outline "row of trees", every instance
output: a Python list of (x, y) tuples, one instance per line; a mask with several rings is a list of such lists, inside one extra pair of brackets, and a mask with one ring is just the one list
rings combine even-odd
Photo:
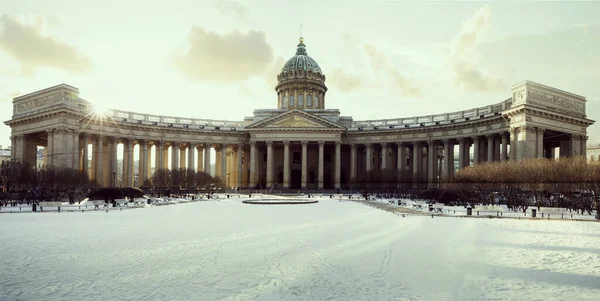
[(151, 178), (144, 183), (144, 187), (152, 187), (152, 194), (158, 196), (166, 195), (167, 196), (175, 195), (180, 196), (188, 194), (194, 194), (201, 191), (207, 192), (213, 189), (224, 189), (223, 181), (218, 177), (213, 177), (209, 174), (204, 172), (196, 172), (195, 170), (182, 168), (173, 170), (163, 169), (158, 169)]
[[(5, 204), (10, 203), (21, 203), (58, 202), (68, 201), (72, 203), (83, 200), (91, 192), (100, 187), (95, 182), (90, 180), (87, 173), (76, 169), (56, 167), (49, 167), (44, 169), (36, 170), (27, 164), (16, 161), (3, 161), (0, 165), (0, 203)], [(223, 189), (223, 182), (217, 177), (213, 177), (207, 173), (195, 171), (191, 169), (182, 169), (176, 170), (158, 169), (150, 179), (146, 180), (142, 186), (143, 190), (150, 191), (155, 195), (175, 195), (194, 194), (200, 191), (209, 191), (213, 189)]]
[(360, 178), (351, 180), (350, 187), (366, 195), (375, 194), (385, 197), (416, 199), (423, 199), (455, 205), (492, 204), (505, 204), (513, 210), (522, 210), (530, 206), (546, 206), (561, 207), (590, 213), (595, 209), (600, 209), (600, 164), (588, 164), (584, 158), (562, 158), (558, 160), (536, 159), (516, 162), (514, 161), (485, 163), (459, 170), (456, 174), (438, 184), (427, 183), (422, 177), (417, 177), (409, 171), (399, 171), (395, 169), (372, 171)]
[(79, 201), (84, 198), (89, 193), (90, 189), (96, 187), (95, 183), (90, 181), (88, 175), (81, 171), (69, 168), (51, 167), (37, 171), (27, 164), (21, 162), (11, 161), (3, 161), (0, 167), (0, 198), (1, 202), (5, 204), (9, 202), (30, 203), (38, 203), (44, 201), (65, 201), (74, 202)]
[(535, 159), (518, 162), (509, 161), (483, 164), (460, 170), (455, 176), (450, 178), (445, 186), (456, 195), (457, 199), (468, 203), (491, 204), (497, 200), (516, 210), (525, 208), (530, 205), (543, 206), (563, 207), (590, 213), (595, 209), (600, 209), (600, 164), (588, 164), (584, 158), (562, 158), (558, 160)]

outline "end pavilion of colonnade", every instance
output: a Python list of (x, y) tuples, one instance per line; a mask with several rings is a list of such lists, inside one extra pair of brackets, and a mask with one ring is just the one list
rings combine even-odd
[[(80, 98), (78, 88), (63, 84), (14, 98), (12, 119), (4, 123), (12, 128), (12, 158), (35, 165), (38, 146), (45, 148), (45, 165), (82, 169), (103, 186), (116, 185), (114, 175), (120, 170), (121, 186), (139, 186), (159, 168), (189, 168), (210, 173), (211, 148), (215, 150), (215, 174), (229, 187), (275, 187), (300, 189), (343, 188), (373, 170), (395, 169), (412, 173), (415, 180), (427, 181), (432, 186), (460, 169), (483, 162), (585, 156), (587, 128), (595, 122), (587, 118), (585, 97), (529, 81), (513, 85), (506, 100), (483, 107), (443, 114), (392, 119), (357, 121), (325, 106), (326, 78), (319, 66), (306, 52), (306, 47), (301, 39), (295, 55), (283, 66), (275, 89), (277, 93), (277, 109), (260, 109), (242, 121), (224, 121), (153, 115), (114, 109), (101, 114), (95, 110), (92, 103)], [(117, 160), (118, 144), (123, 144), (123, 160)], [(134, 169), (134, 157), (139, 163)]]

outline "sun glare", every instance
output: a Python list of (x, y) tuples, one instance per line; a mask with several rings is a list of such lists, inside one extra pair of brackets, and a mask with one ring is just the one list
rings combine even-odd
[(96, 116), (107, 116), (109, 112), (109, 108), (108, 108), (102, 104), (93, 104), (92, 109), (92, 114)]

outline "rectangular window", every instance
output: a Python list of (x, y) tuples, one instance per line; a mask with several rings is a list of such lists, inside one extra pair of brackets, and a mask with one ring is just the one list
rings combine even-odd
[(307, 98), (307, 105), (308, 107), (312, 107), (312, 95), (308, 95)]
[(319, 96), (315, 96), (315, 105), (318, 109), (319, 105), (320, 107), (319, 102)]
[(282, 107), (285, 108), (288, 106), (287, 99), (287, 97), (285, 96), (283, 96), (283, 103)]
[(294, 105), (294, 95), (290, 95), (289, 103), (289, 107), (293, 107)]
[(304, 104), (304, 99), (302, 94), (300, 95), (298, 95), (298, 106), (303, 106)]

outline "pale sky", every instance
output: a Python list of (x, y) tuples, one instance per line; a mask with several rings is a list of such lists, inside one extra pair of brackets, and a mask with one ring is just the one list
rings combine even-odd
[[(524, 80), (531, 80), (587, 97), (587, 116), (595, 120), (600, 118), (600, 2), (411, 2), (389, 1), (244, 1), (240, 2), (208, 1), (67, 1), (0, 0), (0, 121), (11, 119), (13, 97), (63, 83), (79, 88), (82, 98), (114, 108), (142, 113), (216, 119), (241, 120), (255, 109), (276, 108), (276, 75), (287, 59), (294, 56), (302, 24), (308, 55), (315, 59), (327, 77), (326, 108), (340, 109), (343, 116), (351, 116), (356, 120), (393, 118), (449, 112), (497, 103), (511, 97), (510, 86)], [(589, 128), (589, 143), (600, 143), (600, 123)], [(2, 124), (0, 128), (0, 145), (9, 145), (10, 128)]]

